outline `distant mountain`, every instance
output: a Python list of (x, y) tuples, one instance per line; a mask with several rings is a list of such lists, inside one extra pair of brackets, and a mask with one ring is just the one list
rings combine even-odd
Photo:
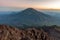
[(5, 24), (17, 26), (24, 25), (28, 25), (37, 26), (48, 25), (52, 25), (56, 24), (55, 21), (54, 17), (51, 16), (47, 14), (45, 14), (42, 12), (40, 12), (32, 8), (28, 8), (20, 12), (15, 13), (14, 11), (13, 13), (6, 16), (0, 17), (0, 24)]
[(44, 25), (44, 22), (49, 20), (49, 19), (52, 17), (48, 15), (38, 11), (32, 8), (29, 8), (24, 10), (20, 12), (19, 12), (16, 14), (10, 15), (9, 17), (13, 20), (10, 20), (14, 23), (12, 24), (17, 23), (14, 25), (18, 24), (18, 25), (22, 24), (23, 26), (23, 24), (30, 25), (36, 25), (34, 26), (40, 25)]

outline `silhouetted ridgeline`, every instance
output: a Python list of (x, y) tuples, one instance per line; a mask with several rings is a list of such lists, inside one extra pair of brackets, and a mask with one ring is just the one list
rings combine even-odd
[[(20, 29), (7, 25), (0, 25), (0, 40), (60, 40), (60, 28), (55, 25), (56, 26), (49, 26), (51, 27), (44, 26), (46, 27), (41, 27), (40, 29), (32, 27), (31, 28), (27, 28), (23, 30), (24, 29)], [(26, 27), (26, 26), (25, 25), (25, 27)]]

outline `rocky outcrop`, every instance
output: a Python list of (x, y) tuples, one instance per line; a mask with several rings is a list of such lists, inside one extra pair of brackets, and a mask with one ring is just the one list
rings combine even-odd
[(60, 27), (53, 27), (55, 28), (51, 27), (47, 27), (38, 29), (36, 28), (32, 28), (20, 29), (10, 26), (6, 25), (0, 25), (0, 40), (60, 40)]
[(10, 26), (2, 25), (0, 25), (0, 40), (50, 40), (50, 36), (49, 38), (48, 33), (44, 32), (41, 28), (40, 30), (33, 28), (23, 29), (25, 30), (15, 28)]

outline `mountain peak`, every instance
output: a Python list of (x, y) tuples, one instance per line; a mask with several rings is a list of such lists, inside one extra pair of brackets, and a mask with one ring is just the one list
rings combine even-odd
[(37, 11), (33, 8), (28, 8), (24, 10), (33, 11)]
[(33, 8), (27, 8), (27, 10), (36, 10)]
[(33, 8), (28, 8), (22, 11), (23, 12), (30, 12), (28, 13), (35, 12), (33, 13), (38, 12), (38, 11)]

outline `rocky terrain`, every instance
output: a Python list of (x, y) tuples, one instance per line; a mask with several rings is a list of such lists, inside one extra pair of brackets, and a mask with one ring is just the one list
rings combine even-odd
[[(47, 29), (48, 31), (45, 30), (43, 29), (36, 29), (36, 28), (18, 29), (19, 28), (11, 27), (11, 26), (9, 26), (8, 25), (6, 26), (6, 25), (0, 25), (0, 40), (60, 40), (59, 38), (60, 38), (60, 34), (57, 33), (60, 33), (60, 31), (58, 31), (59, 30), (58, 28), (55, 28), (55, 30), (51, 28), (49, 28)], [(57, 30), (58, 29), (58, 30)], [(55, 30), (56, 30), (56, 31)], [(58, 34), (58, 35), (57, 34)]]

